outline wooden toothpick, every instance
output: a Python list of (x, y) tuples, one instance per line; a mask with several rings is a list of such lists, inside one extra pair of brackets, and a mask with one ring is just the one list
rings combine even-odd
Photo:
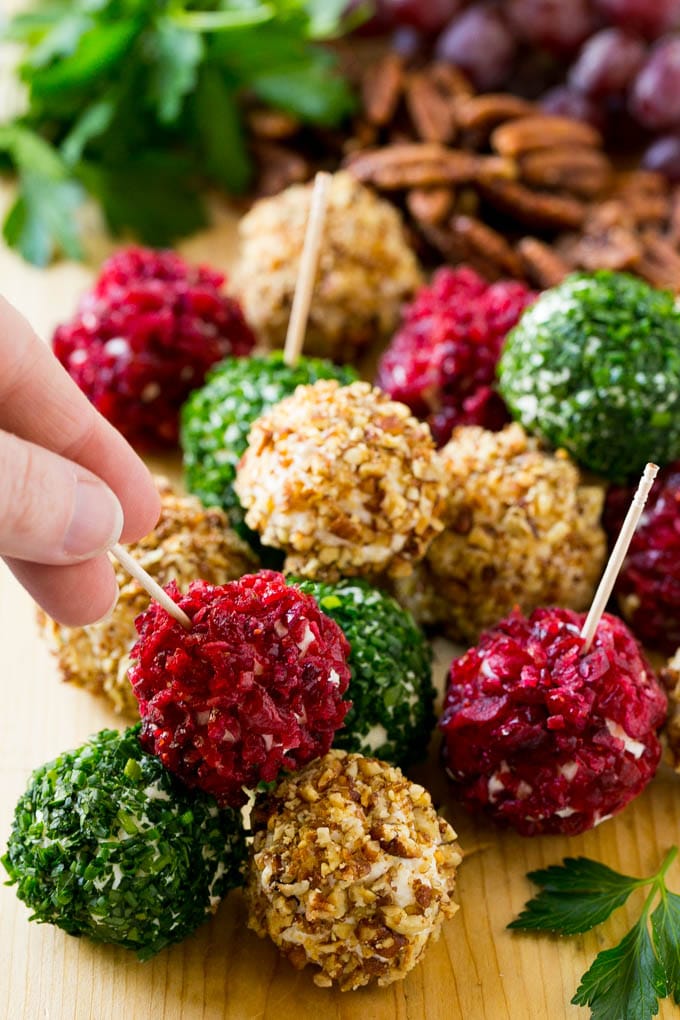
[(321, 247), (326, 210), (331, 177), (330, 173), (318, 172), (315, 177), (299, 272), (293, 302), (284, 349), (284, 361), (286, 365), (293, 366), (297, 363), (302, 350)]
[(169, 614), (187, 630), (191, 630), (192, 622), (188, 615), (175, 603), (163, 589), (120, 544), (116, 544), (109, 551), (130, 574), (139, 582), (152, 598), (158, 602)]
[(659, 469), (656, 464), (648, 463), (645, 468), (601, 580), (581, 633), (584, 643), (583, 654), (587, 653), (591, 646), (598, 625), (614, 586), (617, 577), (643, 510), (649, 493)]

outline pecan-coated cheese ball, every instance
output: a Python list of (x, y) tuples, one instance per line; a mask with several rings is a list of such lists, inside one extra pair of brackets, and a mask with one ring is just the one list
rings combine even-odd
[[(408, 244), (399, 211), (343, 171), (332, 176), (317, 275), (305, 337), (305, 353), (344, 362), (354, 360), (362, 348), (386, 338), (396, 329), (402, 304), (410, 298), (423, 280), (416, 257)], [(283, 347), (297, 282), (312, 193), (312, 185), (293, 185), (275, 196), (260, 200), (240, 222), (241, 254), (233, 275), (233, 288), (242, 302), (247, 320), (268, 347)]]
[(537, 441), (528, 437), (519, 424), (513, 424), (496, 433), (475, 426), (459, 427), (441, 454), (447, 477), (447, 501), (444, 513), (446, 528), (430, 547), (422, 567), (398, 586), (398, 597), (422, 623), (441, 624), (454, 641), (474, 642), (482, 630), (492, 625), (518, 605), (526, 613), (540, 605), (558, 605), (582, 611), (589, 605), (604, 562), (606, 543), (600, 520), (604, 496), (602, 486), (583, 483), (577, 468), (562, 450), (553, 454), (540, 449)]
[(427, 945), (438, 938), (443, 921), (458, 910), (452, 898), (461, 855), (452, 826), (436, 814), (429, 794), (394, 768), (373, 758), (335, 750), (282, 780), (272, 792), (256, 801), (252, 817), (254, 835), (246, 886), (249, 927), (262, 937), (269, 936), (294, 967), (301, 969), (308, 963), (318, 968), (314, 978), (316, 985), (351, 990), (375, 981), (382, 987), (404, 977), (420, 959)]
[(441, 516), (445, 491), (444, 472), (428, 427), (411, 416), (409, 409), (363, 381), (342, 388), (337, 382), (324, 380), (299, 389), (253, 423), (247, 449), (238, 468), (235, 491), (247, 511), (246, 524), (260, 533), (262, 543), (283, 549), (287, 555), (285, 570), (299, 576), (334, 581), (343, 576), (407, 575), (443, 527)]

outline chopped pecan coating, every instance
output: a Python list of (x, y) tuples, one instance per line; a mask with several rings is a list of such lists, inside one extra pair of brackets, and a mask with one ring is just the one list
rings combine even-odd
[(311, 964), (318, 968), (314, 978), (316, 985), (351, 990), (375, 981), (382, 987), (405, 977), (420, 959), (427, 945), (438, 938), (443, 922), (458, 910), (452, 899), (457, 869), (462, 859), (453, 828), (434, 811), (429, 793), (410, 781), (399, 770), (374, 759), (335, 750), (281, 781), (271, 794), (259, 797), (252, 814), (253, 837), (246, 887), (249, 927), (261, 937), (269, 936), (296, 969)]
[(239, 467), (235, 489), (247, 512), (246, 524), (260, 533), (263, 543), (286, 550), (286, 571), (306, 577), (334, 580), (344, 576), (406, 575), (412, 570), (412, 563), (423, 557), (431, 541), (442, 528), (441, 515), (445, 488), (443, 470), (428, 427), (415, 419), (405, 405), (390, 400), (386, 394), (362, 381), (340, 388), (336, 382), (323, 381), (299, 389), (255, 422), (250, 432), (249, 445)]

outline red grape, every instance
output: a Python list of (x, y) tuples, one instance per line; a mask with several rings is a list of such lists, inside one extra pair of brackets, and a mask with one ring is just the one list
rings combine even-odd
[(645, 127), (651, 130), (663, 130), (680, 124), (680, 33), (665, 39), (656, 45), (635, 80), (630, 97), (630, 110), (634, 117)]
[(558, 85), (545, 93), (539, 100), (541, 108), (546, 112), (551, 114), (568, 117), (590, 123), (599, 130), (603, 130), (606, 118), (601, 107), (590, 98), (570, 88), (566, 85)]
[(515, 40), (509, 27), (503, 16), (495, 6), (490, 4), (478, 4), (469, 8), (451, 22), (438, 39), (435, 52), (437, 58), (455, 64), (468, 74), (474, 85), (481, 91), (487, 91), (498, 87), (506, 81), (513, 65), (516, 48)]
[(527, 41), (559, 53), (573, 53), (588, 37), (597, 25), (594, 15), (588, 0), (508, 0), (506, 7), (509, 21), (520, 37)]
[(669, 30), (680, 27), (680, 0), (594, 0), (595, 8), (610, 22), (639, 33), (650, 39), (655, 39)]
[(644, 62), (646, 54), (646, 45), (640, 37), (631, 34), (619, 28), (607, 28), (593, 35), (583, 46), (576, 61), (572, 66), (568, 75), (569, 85), (577, 91), (594, 98), (601, 98), (612, 95), (620, 94), (626, 90), (637, 74)]
[(409, 25), (426, 32), (435, 32), (443, 28), (449, 20), (459, 13), (463, 6), (464, 0), (380, 0), (377, 5), (380, 12), (394, 24), (400, 24)]
[(680, 134), (659, 136), (647, 149), (642, 160), (642, 165), (645, 169), (663, 173), (674, 182), (680, 182)]

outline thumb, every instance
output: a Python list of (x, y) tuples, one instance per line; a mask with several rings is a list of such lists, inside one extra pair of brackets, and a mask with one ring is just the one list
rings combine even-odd
[(0, 556), (42, 564), (67, 565), (90, 559), (112, 546), (120, 536), (124, 520), (122, 508), (116, 496), (97, 476), (67, 459), (0, 430)]

